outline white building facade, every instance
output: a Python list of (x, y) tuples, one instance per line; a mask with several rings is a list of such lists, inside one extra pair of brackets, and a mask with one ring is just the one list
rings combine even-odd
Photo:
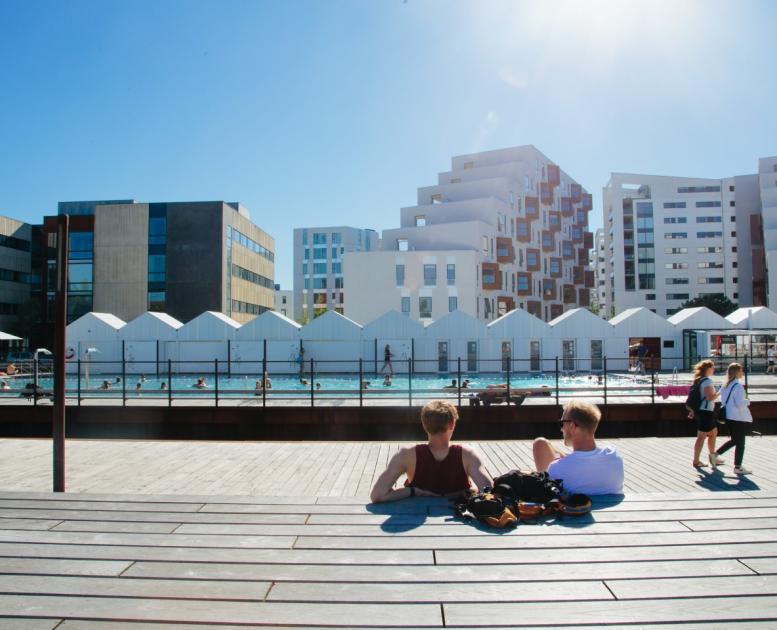
[(344, 312), (345, 288), (343, 269), (343, 255), (349, 252), (372, 251), (379, 249), (379, 238), (376, 230), (341, 226), (332, 227), (311, 227), (294, 229), (293, 238), (293, 309), (286, 315), (299, 322), (309, 321), (330, 309), (342, 314)]
[(757, 182), (761, 206), (761, 213), (766, 263), (767, 272), (754, 265), (753, 274), (755, 278), (760, 270), (766, 279), (768, 288), (768, 297), (767, 304), (777, 307), (777, 156), (759, 159), (759, 169), (757, 177)]
[(280, 285), (276, 284), (275, 287), (275, 303), (274, 310), (279, 313), (291, 319), (294, 319), (294, 290), (284, 290), (280, 288)]
[(604, 229), (600, 228), (596, 230), (594, 237), (594, 248), (590, 251), (589, 267), (594, 273), (594, 280), (595, 288), (591, 298), (591, 309), (601, 317), (606, 319), (609, 315), (609, 311), (607, 307), (607, 266), (605, 252), (605, 242)]
[(348, 253), (344, 259), (345, 285), (359, 288), (346, 293), (345, 315), (364, 322), (392, 309), (427, 323), (457, 309), (487, 323), (519, 307), (548, 322), (574, 306), (589, 306), (595, 275), (588, 267), (589, 250), (593, 247), (593, 235), (588, 229), (588, 213), (591, 209), (591, 195), (536, 148), (531, 145), (453, 157), (451, 170), (439, 174), (437, 184), (417, 189), (417, 205), (401, 209), (400, 227), (382, 232), (381, 252)]

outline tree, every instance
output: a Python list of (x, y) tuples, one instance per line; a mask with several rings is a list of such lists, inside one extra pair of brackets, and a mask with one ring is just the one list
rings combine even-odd
[(727, 296), (721, 293), (700, 296), (687, 301), (681, 305), (681, 309), (699, 307), (706, 307), (724, 317), (737, 309), (737, 304), (733, 303)]

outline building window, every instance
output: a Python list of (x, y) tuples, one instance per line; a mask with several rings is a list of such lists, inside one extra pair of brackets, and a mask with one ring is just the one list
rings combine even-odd
[(448, 308), (449, 312), (453, 312), (453, 311), (457, 310), (457, 296), (449, 296), (448, 301)]
[(313, 258), (320, 260), (327, 260), (327, 248), (325, 247), (313, 248)]
[(664, 224), (683, 224), (687, 223), (687, 218), (685, 217), (665, 217), (664, 220)]
[(697, 201), (695, 205), (697, 209), (698, 208), (704, 208), (721, 207), (721, 201)]
[(410, 297), (402, 297), (401, 300), (401, 312), (406, 315), (410, 315)]
[(455, 285), (456, 277), (456, 269), (455, 264), (447, 264), (446, 272), (447, 274), (447, 283), (449, 287)]
[(307, 245), (308, 243), (308, 234), (307, 229), (303, 229), (302, 234), (302, 243), (303, 245)]
[(342, 242), (342, 234), (338, 232), (333, 232), (331, 236), (331, 243), (334, 244), (341, 244)]
[(687, 269), (688, 267), (688, 263), (682, 263), (677, 262), (673, 263), (665, 263), (665, 268), (668, 269)]
[(337, 288), (342, 289), (344, 285), (344, 281), (343, 277), (336, 277), (335, 280), (335, 288)]
[(674, 232), (670, 233), (666, 233), (664, 234), (664, 238), (668, 240), (685, 239), (687, 238), (687, 232)]
[(666, 209), (681, 208), (686, 208), (686, 202), (665, 202), (662, 206)]
[(678, 187), (678, 193), (695, 193), (720, 192), (720, 186), (689, 186), (685, 187)]
[(666, 295), (666, 299), (669, 300), (684, 300), (684, 301), (689, 299), (689, 294), (687, 293), (669, 293), (667, 294)]
[(401, 238), (397, 240), (398, 246), (398, 250), (401, 251), (408, 251), (408, 240), (406, 239)]
[(722, 269), (724, 265), (720, 262), (704, 261), (706, 262), (698, 262), (697, 267), (701, 269), (713, 268), (714, 269)]
[(327, 279), (325, 278), (314, 278), (313, 284), (313, 288), (316, 289), (326, 289), (327, 287)]
[(697, 238), (722, 238), (722, 232), (718, 231), (706, 231), (704, 232), (697, 232)]
[(431, 195), (431, 203), (433, 204), (437, 204), (441, 203), (441, 195), (442, 194), (439, 193)]
[(419, 297), (419, 318), (432, 318), (432, 297)]
[(405, 281), (405, 264), (397, 264), (395, 267), (396, 286), (403, 286)]
[(314, 274), (327, 274), (327, 263), (323, 262), (324, 263), (314, 263), (313, 266), (313, 270)]
[(333, 262), (332, 265), (332, 273), (335, 274), (341, 274), (342, 272), (342, 263), (340, 262)]
[(415, 226), (418, 227), (423, 227), (427, 225), (426, 219), (425, 215), (416, 215), (415, 218)]
[(664, 282), (668, 285), (685, 285), (689, 284), (689, 279), (687, 278), (666, 278)]
[(701, 216), (696, 218), (696, 223), (722, 223), (722, 217), (718, 216)]
[(313, 245), (327, 245), (327, 233), (313, 233)]
[(167, 292), (163, 291), (148, 292), (148, 310), (158, 312), (164, 312), (165, 308), (166, 293)]
[(165, 282), (166, 274), (166, 255), (148, 255), (148, 282)]
[(713, 246), (709, 247), (697, 247), (697, 253), (722, 253), (722, 247), (718, 246)]
[(698, 279), (698, 284), (724, 284), (724, 278), (720, 277), (703, 277)]
[(424, 264), (424, 286), (436, 286), (436, 264)]

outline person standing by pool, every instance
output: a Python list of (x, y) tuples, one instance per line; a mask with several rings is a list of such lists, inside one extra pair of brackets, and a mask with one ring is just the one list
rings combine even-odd
[[(493, 481), (477, 454), (467, 447), (449, 444), (458, 419), (456, 408), (447, 401), (436, 400), (424, 406), (421, 413), (421, 422), (428, 438), (428, 443), (403, 448), (392, 457), (387, 468), (377, 479), (370, 493), (370, 500), (375, 503), (393, 501), (415, 496), (440, 496), (459, 495), (468, 490), (473, 483), (480, 489), (493, 485)], [(394, 484), (404, 473), (407, 478), (404, 488), (394, 488)]]
[(731, 363), (728, 368), (726, 381), (720, 392), (720, 398), (725, 407), (726, 417), (726, 423), (730, 432), (730, 439), (714, 453), (718, 459), (717, 464), (724, 463), (718, 457), (731, 448), (735, 446), (734, 474), (745, 475), (752, 472), (742, 465), (745, 449), (746, 434), (750, 430), (753, 420), (749, 407), (750, 402), (746, 395), (746, 391), (741, 381), (743, 370), (741, 365), (737, 363)]
[(299, 378), (301, 382), (304, 378), (305, 374), (304, 368), (305, 356), (305, 351), (304, 346), (300, 345), (299, 353), (295, 361), (299, 364)]
[(770, 346), (767, 351), (767, 366), (766, 373), (774, 373), (777, 368), (777, 364), (775, 364), (775, 353), (774, 346)]
[(693, 466), (697, 468), (706, 466), (700, 459), (705, 439), (708, 445), (710, 465), (714, 468), (723, 461), (717, 454), (715, 448), (716, 439), (718, 431), (717, 426), (717, 421), (714, 416), (714, 404), (718, 396), (711, 377), (714, 373), (715, 365), (712, 360), (707, 359), (699, 362), (694, 366), (694, 382), (691, 388), (698, 387), (700, 395), (700, 401), (697, 410), (686, 406), (689, 412), (687, 417), (696, 421), (697, 435), (693, 450)]
[(393, 376), (393, 367), (391, 359), (394, 356), (392, 352), (389, 344), (386, 344), (384, 350), (384, 363), (379, 373), (383, 373), (388, 366), (389, 371), (389, 375)]

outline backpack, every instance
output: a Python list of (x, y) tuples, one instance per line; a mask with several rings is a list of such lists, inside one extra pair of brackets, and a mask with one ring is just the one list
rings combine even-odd
[(702, 401), (701, 390), (701, 383), (703, 379), (697, 378), (693, 383), (689, 391), (685, 404), (686, 407), (694, 412), (699, 410)]
[(534, 503), (546, 505), (553, 501), (558, 501), (562, 494), (562, 481), (551, 479), (546, 472), (523, 472), (519, 470), (513, 470), (494, 478), (494, 492), (499, 495), (515, 502), (520, 502)]
[(503, 528), (515, 525), (519, 520), (514, 512), (515, 507), (498, 496), (489, 488), (485, 488), (481, 491), (476, 492), (455, 502), (454, 507), (455, 514), (467, 520), (476, 519), (492, 527)]

